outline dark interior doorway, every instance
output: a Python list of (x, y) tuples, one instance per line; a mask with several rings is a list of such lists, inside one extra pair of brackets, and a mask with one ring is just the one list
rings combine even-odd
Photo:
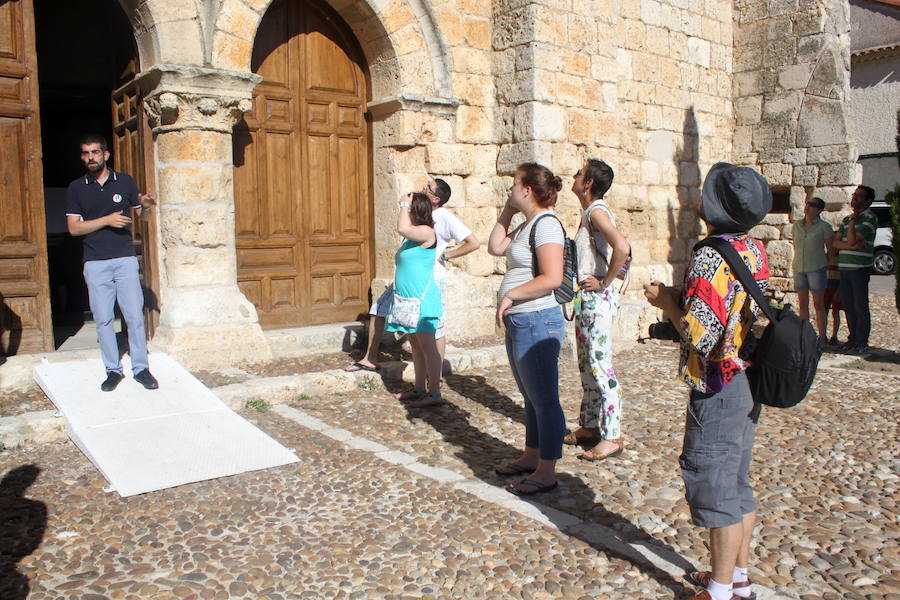
[[(81, 242), (68, 234), (66, 225), (65, 198), (67, 185), (84, 173), (79, 156), (79, 140), (86, 132), (103, 134), (112, 148), (112, 92), (133, 79), (138, 70), (138, 54), (130, 23), (116, 0), (84, 0), (74, 3), (51, 0), (34, 0), (39, 89), (41, 133), (51, 309), (54, 327), (54, 344), (57, 349), (90, 318), (87, 291), (83, 280)], [(115, 168), (115, 156), (111, 156), (109, 165)]]

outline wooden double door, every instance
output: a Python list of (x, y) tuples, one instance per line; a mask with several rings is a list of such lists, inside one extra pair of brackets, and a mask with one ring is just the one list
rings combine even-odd
[(252, 69), (264, 78), (254, 91), (253, 109), (234, 130), (236, 230), (238, 280), (241, 290), (256, 306), (263, 327), (297, 326), (354, 319), (367, 309), (372, 264), (369, 136), (364, 114), (367, 84), (361, 53), (349, 29), (330, 8), (319, 2), (289, 0), (274, 2), (260, 24), (253, 52)]

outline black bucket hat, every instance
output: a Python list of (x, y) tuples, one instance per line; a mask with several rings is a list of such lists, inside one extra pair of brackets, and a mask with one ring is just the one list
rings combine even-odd
[(772, 194), (767, 180), (759, 173), (748, 167), (739, 167), (721, 161), (711, 167), (702, 186), (702, 206), (705, 220), (719, 233), (728, 233), (745, 232), (759, 223), (772, 208)]

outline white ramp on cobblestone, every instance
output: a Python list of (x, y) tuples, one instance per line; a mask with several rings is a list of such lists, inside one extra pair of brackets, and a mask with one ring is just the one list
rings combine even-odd
[(232, 411), (207, 388), (174, 360), (165, 354), (152, 353), (151, 369), (161, 386), (156, 390), (147, 390), (131, 378), (131, 370), (127, 356), (123, 361), (126, 377), (113, 392), (101, 392), (100, 384), (105, 376), (100, 359), (55, 363), (42, 363), (34, 368), (34, 378), (65, 418), (70, 438), (94, 464), (118, 493), (124, 497), (195, 482), (298, 462), (294, 453)]

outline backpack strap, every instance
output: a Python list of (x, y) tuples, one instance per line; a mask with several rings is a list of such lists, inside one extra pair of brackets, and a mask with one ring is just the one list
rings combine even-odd
[(547, 212), (537, 217), (533, 224), (529, 234), (529, 244), (532, 255), (532, 268), (533, 276), (536, 277), (540, 274), (538, 261), (535, 244), (536, 236), (536, 229), (539, 221), (545, 217), (553, 217), (560, 225), (563, 231), (563, 235), (564, 239), (563, 244), (565, 250), (565, 241), (567, 237), (567, 233), (564, 226), (555, 214)]
[(731, 268), (736, 277), (741, 283), (759, 307), (773, 324), (776, 320), (776, 316), (769, 304), (766, 300), (761, 289), (739, 254), (729, 242), (716, 236), (710, 236), (694, 245), (694, 251), (704, 247), (711, 247), (717, 251)]

